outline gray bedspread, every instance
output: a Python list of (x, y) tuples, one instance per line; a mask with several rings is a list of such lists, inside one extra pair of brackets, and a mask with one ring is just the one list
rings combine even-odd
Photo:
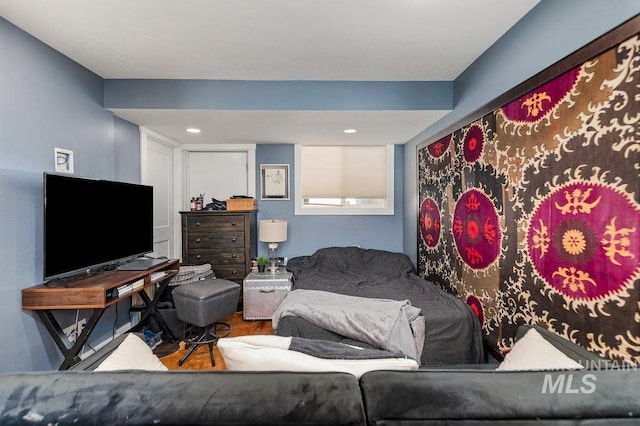
[(294, 290), (289, 292), (272, 317), (273, 328), (277, 330), (280, 319), (287, 316), (297, 316), (332, 332), (367, 343), (375, 347), (404, 355), (420, 362), (424, 341), (424, 317), (420, 316), (421, 309), (412, 306), (408, 300), (399, 300), (368, 298), (342, 295), (330, 292), (315, 290)]
[[(425, 338), (420, 364), (424, 366), (482, 363), (484, 357), (480, 324), (470, 308), (464, 301), (417, 275), (410, 259), (405, 254), (354, 247), (331, 247), (318, 250), (313, 255), (296, 257), (289, 260), (287, 268), (294, 276), (293, 290), (301, 289), (326, 291), (344, 295), (382, 299), (409, 300), (412, 306), (421, 309), (425, 322)], [(278, 335), (310, 338), (350, 343), (358, 338), (350, 338), (317, 325), (297, 316), (287, 316), (280, 319), (276, 331)]]

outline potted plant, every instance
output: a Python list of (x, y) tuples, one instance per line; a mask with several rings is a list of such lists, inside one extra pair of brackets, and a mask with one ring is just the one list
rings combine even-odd
[(268, 257), (264, 256), (260, 256), (256, 258), (258, 265), (258, 272), (264, 272), (267, 264), (268, 262)]

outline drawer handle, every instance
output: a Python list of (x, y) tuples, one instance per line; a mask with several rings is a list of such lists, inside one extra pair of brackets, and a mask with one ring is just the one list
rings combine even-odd
[(237, 239), (236, 238), (232, 238), (231, 241), (235, 243)]
[(199, 259), (201, 258), (201, 255), (197, 255), (196, 258)]
[(201, 242), (201, 240), (202, 239), (198, 238), (196, 240), (197, 243)]
[(235, 226), (234, 227), (236, 226), (236, 222), (231, 222), (231, 226)]
[(236, 254), (232, 254), (232, 256), (231, 257), (235, 259), (237, 256)]
[(237, 275), (237, 271), (235, 270), (233, 270), (232, 273), (232, 275)]
[(196, 226), (200, 226), (200, 222), (196, 222), (195, 225)]
[(275, 289), (261, 289), (260, 292), (263, 293), (270, 293), (275, 292)]

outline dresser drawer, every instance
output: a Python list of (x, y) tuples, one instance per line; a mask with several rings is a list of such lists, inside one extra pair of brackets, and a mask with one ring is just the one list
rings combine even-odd
[(188, 234), (188, 244), (189, 250), (201, 248), (219, 247), (222, 248), (231, 248), (236, 247), (243, 248), (245, 244), (245, 237), (244, 233), (241, 229), (234, 231), (228, 231), (213, 233), (202, 233), (200, 232)]
[(231, 266), (227, 265), (212, 265), (212, 269), (213, 269), (217, 278), (231, 280), (242, 284), (243, 279), (245, 275), (245, 271), (244, 265)]
[(243, 248), (233, 249), (226, 248), (226, 249), (221, 248), (219, 249), (189, 249), (186, 262), (190, 264), (198, 264), (207, 263), (221, 265), (244, 265), (247, 261)]
[(186, 230), (189, 232), (217, 232), (226, 231), (243, 230), (244, 226), (244, 217), (241, 215), (228, 215), (216, 217), (217, 216), (198, 216), (197, 214), (192, 216), (186, 217)]

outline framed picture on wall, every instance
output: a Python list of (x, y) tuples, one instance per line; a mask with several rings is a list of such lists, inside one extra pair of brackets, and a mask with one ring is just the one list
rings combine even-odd
[(289, 167), (288, 164), (261, 164), (261, 200), (290, 200)]

